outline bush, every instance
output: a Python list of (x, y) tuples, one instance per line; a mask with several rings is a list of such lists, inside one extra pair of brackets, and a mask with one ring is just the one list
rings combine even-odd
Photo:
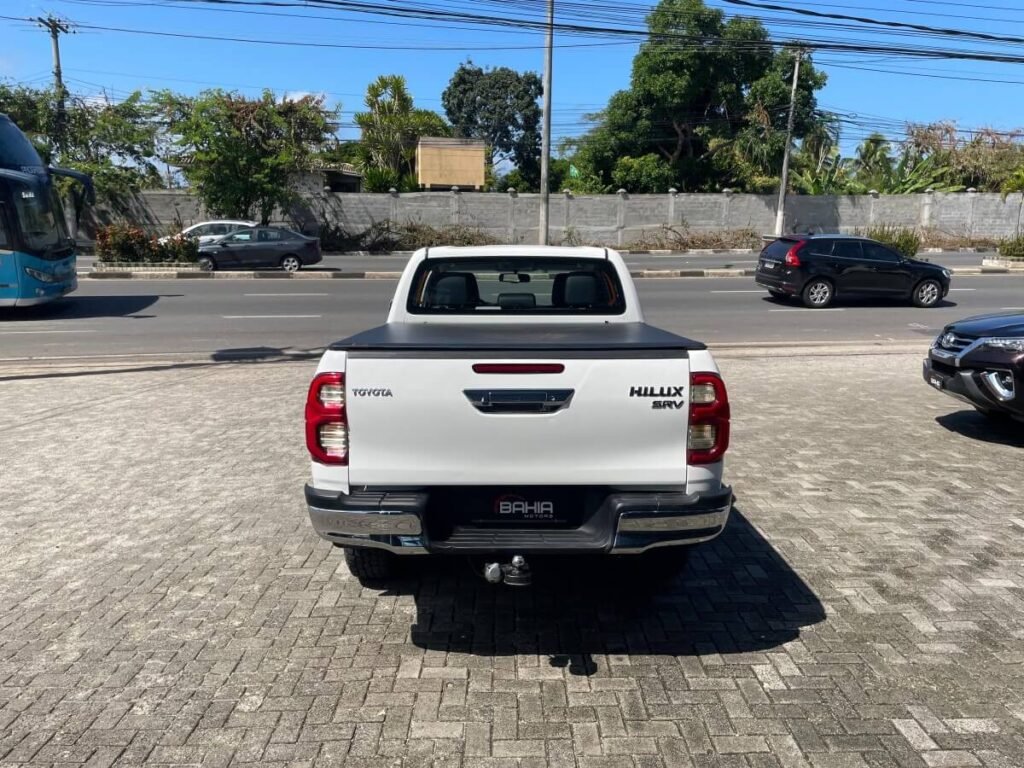
[(1024, 236), (1017, 236), (1017, 237), (1005, 239), (998, 242), (997, 250), (1000, 256), (1007, 259), (1024, 260)]
[(453, 225), (437, 228), (421, 223), (409, 222), (397, 228), (394, 232), (397, 237), (397, 245), (396, 250), (416, 250), (427, 247), (444, 246), (477, 246), (498, 244), (496, 239), (477, 229), (459, 225)]
[(152, 241), (153, 261), (163, 262), (195, 263), (199, 255), (199, 245), (198, 240), (188, 237), (176, 236), (163, 243)]
[(694, 249), (721, 249), (754, 248), (760, 250), (762, 244), (760, 236), (757, 232), (747, 229), (704, 232), (693, 232), (685, 223), (680, 226), (663, 225), (660, 230), (644, 234), (628, 245), (631, 250), (661, 250), (684, 251)]
[(883, 225), (870, 228), (864, 233), (865, 237), (889, 246), (898, 252), (905, 258), (914, 258), (921, 248), (922, 240), (920, 235), (915, 229), (890, 225)]
[(118, 224), (111, 224), (98, 229), (95, 236), (96, 252), (101, 261), (112, 262), (143, 262), (151, 260), (154, 241), (140, 228), (128, 225)]
[(198, 241), (185, 237), (171, 237), (166, 243), (161, 243), (137, 227), (120, 224), (111, 224), (97, 230), (95, 239), (97, 257), (104, 262), (134, 263), (195, 262), (198, 258)]

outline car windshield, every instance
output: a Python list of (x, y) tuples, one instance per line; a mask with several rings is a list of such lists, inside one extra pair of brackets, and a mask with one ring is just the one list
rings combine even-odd
[(61, 205), (54, 186), (50, 184), (31, 185), (18, 183), (13, 188), (14, 206), (26, 248), (31, 254), (47, 258), (67, 244), (69, 237)]
[(491, 258), (429, 258), (422, 263), (415, 274), (408, 304), (410, 313), (427, 314), (480, 314), (503, 313), (532, 314), (621, 314), (625, 309), (622, 287), (611, 263), (604, 259), (522, 258), (495, 257)]

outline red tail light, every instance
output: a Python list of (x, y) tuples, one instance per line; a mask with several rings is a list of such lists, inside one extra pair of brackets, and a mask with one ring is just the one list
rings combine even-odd
[(802, 265), (799, 257), (799, 252), (806, 243), (806, 241), (799, 241), (793, 245), (786, 254), (784, 260), (785, 266), (798, 267)]
[(730, 409), (726, 387), (720, 375), (711, 373), (691, 373), (688, 448), (688, 463), (692, 465), (710, 464), (720, 461), (728, 448), (730, 436)]
[(323, 464), (344, 466), (348, 464), (348, 430), (346, 408), (345, 374), (339, 372), (319, 373), (312, 382), (309, 388), (305, 410), (305, 428), (307, 448), (313, 460)]

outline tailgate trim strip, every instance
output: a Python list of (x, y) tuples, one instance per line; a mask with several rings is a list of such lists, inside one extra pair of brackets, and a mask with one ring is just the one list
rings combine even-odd
[(580, 359), (594, 360), (619, 359), (689, 359), (688, 351), (678, 349), (637, 349), (539, 350), (500, 349), (488, 350), (408, 350), (347, 350), (348, 359), (411, 359), (475, 360), (482, 359), (511, 360), (557, 360)]

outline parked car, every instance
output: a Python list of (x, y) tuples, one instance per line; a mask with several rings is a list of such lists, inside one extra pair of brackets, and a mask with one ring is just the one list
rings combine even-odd
[(889, 297), (909, 300), (917, 307), (934, 307), (946, 296), (950, 288), (951, 274), (949, 270), (929, 262), (904, 257), (890, 247), (866, 238), (833, 234), (820, 235), (796, 235), (779, 238), (761, 250), (755, 277), (755, 282), (777, 298), (799, 298), (808, 308), (826, 308), (836, 299), (853, 296)]
[(187, 237), (195, 239), (202, 245), (213, 241), (221, 237), (245, 228), (257, 226), (259, 222), (238, 220), (218, 220), (198, 223), (186, 228), (179, 234), (160, 238), (159, 242), (164, 243), (175, 237)]
[(976, 316), (947, 325), (935, 340), (924, 364), (924, 379), (931, 386), (974, 407), (983, 414), (994, 420), (1024, 420), (1024, 312)]
[(306, 236), (284, 228), (259, 226), (240, 230), (200, 246), (198, 262), (199, 267), (206, 271), (233, 268), (257, 269), (280, 268), (293, 273), (304, 266), (319, 263), (322, 259), (319, 238)]
[(469, 248), (432, 248), (414, 253), (399, 280), (386, 324), (333, 344), (323, 356), (307, 393), (306, 444), (312, 460), (312, 479), (304, 490), (312, 525), (319, 535), (343, 548), (351, 571), (359, 579), (385, 578), (396, 555), (479, 557), (481, 574), (491, 583), (526, 584), (530, 579), (528, 558), (541, 554), (648, 555), (641, 565), (681, 569), (692, 545), (715, 538), (725, 527), (733, 500), (732, 490), (722, 483), (723, 459), (729, 444), (730, 415), (727, 389), (705, 344), (646, 325), (627, 266), (616, 252), (600, 248), (496, 246)]

